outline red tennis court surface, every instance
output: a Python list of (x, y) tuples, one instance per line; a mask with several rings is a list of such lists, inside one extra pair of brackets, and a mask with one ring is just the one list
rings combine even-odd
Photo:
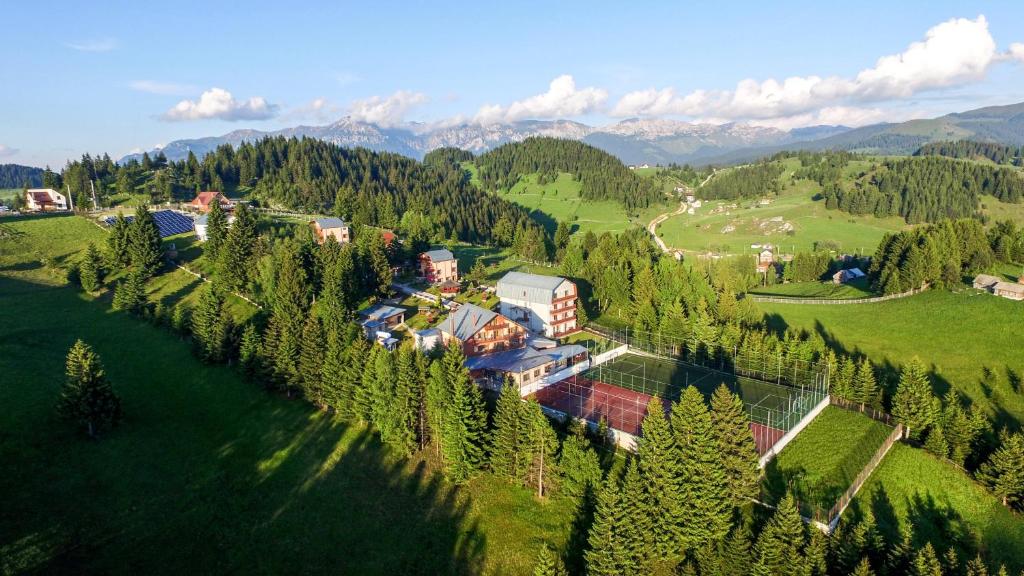
[[(597, 422), (603, 417), (610, 427), (636, 436), (640, 434), (641, 424), (652, 396), (594, 380), (577, 377), (555, 383), (536, 392), (534, 396), (541, 405), (560, 411), (576, 418)], [(758, 453), (763, 456), (784, 434), (783, 430), (756, 423), (750, 423)], [(670, 402), (663, 400), (666, 410), (670, 408)]]

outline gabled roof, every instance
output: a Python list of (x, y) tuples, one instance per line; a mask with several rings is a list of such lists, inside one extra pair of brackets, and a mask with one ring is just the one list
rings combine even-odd
[(1024, 285), (1016, 283), (999, 281), (995, 283), (994, 288), (993, 286), (994, 291), (999, 291), (1008, 292), (1016, 294), (1024, 294)]
[(561, 277), (531, 274), (518, 272), (509, 272), (497, 282), (496, 292), (498, 297), (521, 300), (537, 303), (548, 303), (552, 302), (554, 291), (567, 280)]
[(347, 226), (341, 218), (335, 217), (325, 217), (323, 218), (319, 218), (312, 220), (322, 229), (342, 228)]
[(469, 339), (500, 314), (472, 304), (463, 304), (437, 327), (444, 332), (453, 335), (457, 340), (464, 341)]
[(465, 367), (470, 370), (482, 370), (487, 369), (505, 372), (521, 373), (528, 370), (554, 362), (565, 360), (587, 352), (585, 347), (578, 345), (567, 345), (559, 347), (539, 350), (529, 347), (520, 348), (466, 358)]
[(359, 311), (358, 314), (366, 319), (364, 322), (383, 321), (401, 314), (406, 313), (405, 309), (381, 304), (377, 304)]
[(1001, 281), (1001, 279), (995, 276), (984, 274), (978, 274), (974, 279), (974, 285), (979, 286), (983, 286), (988, 287), (993, 286)]
[(439, 262), (451, 260), (454, 260), (455, 258), (452, 252), (446, 249), (438, 249), (425, 252), (420, 256), (428, 258), (433, 262)]
[(201, 206), (206, 206), (216, 198), (221, 197), (226, 200), (220, 192), (216, 191), (202, 191), (197, 194), (196, 198), (192, 202), (194, 203), (198, 202)]

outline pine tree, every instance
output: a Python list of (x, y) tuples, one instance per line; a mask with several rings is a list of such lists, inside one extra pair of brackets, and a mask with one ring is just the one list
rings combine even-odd
[(451, 387), (450, 406), (441, 427), (443, 442), (442, 446), (447, 474), (454, 483), (462, 483), (468, 480), (482, 465), (486, 451), (485, 447), (486, 417), (481, 391), (472, 380), (464, 365), (464, 357), (457, 343), (453, 340), (443, 359), (447, 384)]
[(134, 269), (129, 271), (124, 280), (120, 282), (115, 290), (112, 305), (115, 310), (121, 310), (130, 312), (134, 314), (140, 314), (146, 305), (145, 284), (144, 286), (145, 279), (140, 271)]
[(644, 504), (650, 507), (645, 511), (652, 519), (652, 547), (649, 551), (654, 561), (670, 568), (679, 561), (679, 541), (682, 536), (682, 527), (688, 520), (684, 515), (683, 496), (680, 481), (682, 471), (676, 439), (665, 415), (665, 409), (662, 400), (656, 396), (649, 401), (642, 424), (642, 431), (637, 450), (638, 467), (645, 495)]
[(910, 437), (916, 439), (921, 438), (926, 429), (936, 421), (936, 400), (932, 394), (930, 383), (924, 367), (918, 358), (914, 357), (902, 370), (896, 393), (893, 398), (893, 416), (907, 428), (907, 432)]
[(852, 399), (863, 407), (868, 406), (874, 408), (880, 407), (881, 395), (877, 383), (873, 369), (869, 361), (866, 358), (861, 360), (857, 367), (853, 382), (854, 397)]
[(524, 408), (517, 386), (509, 379), (505, 379), (496, 405), (494, 417), (494, 427), (492, 432), (490, 466), (492, 471), (498, 476), (516, 483), (522, 482), (524, 475), (522, 428), (524, 423)]
[(912, 568), (913, 576), (943, 576), (943, 569), (932, 544), (928, 542), (918, 552), (914, 560)]
[(741, 507), (758, 495), (760, 474), (759, 459), (748, 419), (745, 413), (742, 400), (722, 383), (714, 392), (711, 399), (711, 414), (714, 437), (725, 474), (727, 486), (731, 502), (734, 507)]
[(856, 566), (853, 572), (852, 571), (853, 576), (875, 576), (875, 574), (871, 567), (869, 563), (868, 558), (864, 557)]
[(394, 354), (382, 348), (376, 352), (374, 360), (374, 375), (371, 388), (371, 420), (380, 432), (383, 443), (390, 444), (394, 442), (397, 427), (395, 403), (396, 399), (396, 382), (397, 378)]
[(148, 278), (157, 272), (160, 265), (161, 253), (161, 238), (153, 216), (145, 205), (140, 205), (136, 210), (134, 217), (129, 226), (127, 237), (128, 243), (127, 250), (132, 267), (141, 273), (144, 278)]
[(677, 446), (683, 504), (682, 517), (686, 523), (681, 527), (685, 547), (700, 548), (710, 541), (724, 537), (728, 530), (731, 513), (731, 495), (722, 461), (722, 456), (717, 449), (716, 434), (710, 413), (702, 395), (696, 388), (689, 386), (684, 391), (679, 401), (673, 406), (671, 418)]
[(398, 350), (396, 358), (396, 381), (394, 399), (394, 419), (395, 429), (391, 444), (406, 455), (411, 455), (418, 446), (417, 428), (419, 408), (423, 390), (422, 382), (415, 358), (418, 353), (411, 345), (404, 345)]
[(124, 268), (130, 265), (131, 259), (129, 252), (129, 224), (126, 218), (119, 211), (110, 229), (110, 233), (107, 240), (107, 256), (112, 267)]
[(944, 459), (948, 456), (949, 450), (949, 446), (944, 436), (942, 426), (937, 424), (930, 428), (926, 436), (924, 444), (924, 448), (936, 456)]
[(785, 574), (803, 574), (807, 567), (803, 553), (807, 543), (807, 533), (792, 496), (788, 493), (780, 502), (774, 514), (762, 531), (754, 548), (755, 565), (754, 574), (758, 576), (769, 576)]
[(988, 576), (988, 569), (980, 555), (969, 561), (966, 567), (966, 576)]
[(588, 536), (588, 549), (584, 554), (588, 576), (620, 576), (628, 573), (627, 570), (631, 565), (623, 540), (622, 533), (626, 519), (622, 501), (620, 488), (614, 478), (609, 478), (598, 493), (595, 515)]
[(326, 408), (323, 383), (324, 349), (325, 345), (323, 333), (319, 320), (310, 313), (303, 327), (300, 350), (299, 365), (299, 370), (301, 377), (303, 394), (305, 398), (319, 408)]
[(200, 294), (198, 301), (191, 317), (191, 329), (197, 354), (204, 362), (211, 363), (221, 362), (227, 359), (228, 340), (231, 332), (230, 317), (225, 308), (225, 299), (223, 294), (214, 284), (209, 284)]
[(344, 396), (343, 392), (346, 366), (346, 344), (342, 332), (342, 326), (335, 324), (328, 324), (326, 331), (326, 344), (321, 375), (325, 405), (339, 413), (343, 412), (342, 407), (346, 404), (343, 400)]
[(651, 571), (652, 527), (651, 508), (648, 503), (636, 458), (631, 458), (627, 464), (621, 491), (622, 495), (621, 499), (622, 517), (618, 531), (623, 552), (623, 574), (645, 574)]
[(190, 315), (187, 307), (183, 302), (178, 302), (173, 308), (170, 321), (172, 330), (181, 336), (186, 336), (188, 333), (190, 325)]
[(77, 340), (68, 353), (66, 360), (66, 378), (57, 407), (58, 414), (65, 419), (74, 421), (86, 429), (89, 437), (94, 438), (101, 429), (116, 425), (122, 417), (121, 401), (107, 380), (100, 358), (90, 346), (81, 340)]
[(227, 217), (218, 200), (211, 203), (207, 218), (207, 239), (203, 246), (204, 254), (210, 262), (216, 262), (219, 256), (227, 235)]
[(980, 468), (977, 475), (980, 482), (989, 487), (1005, 506), (1021, 508), (1024, 503), (1024, 434), (1018, 433), (1011, 434), (1005, 430), (1000, 433), (1000, 445)]
[(353, 391), (353, 412), (363, 423), (373, 423), (373, 412), (377, 387), (377, 356), (383, 352), (383, 348), (376, 345), (370, 344), (364, 358), (364, 363), (358, 367), (361, 371), (361, 375), (359, 379), (359, 386)]
[(218, 251), (218, 270), (223, 283), (229, 290), (240, 291), (245, 291), (251, 279), (252, 258), (256, 249), (257, 235), (255, 216), (244, 204), (240, 204), (235, 210), (235, 220), (226, 235), (224, 244)]
[[(589, 494), (597, 493), (603, 476), (598, 456), (583, 433), (570, 435), (563, 440), (560, 451), (559, 462), (559, 469), (561, 473), (560, 491), (570, 497), (577, 498), (584, 498)], [(492, 450), (497, 450), (496, 445)]]
[(244, 374), (250, 379), (254, 379), (261, 371), (260, 343), (260, 335), (254, 323), (248, 322), (243, 330), (239, 350), (239, 361)]
[(538, 555), (537, 561), (534, 570), (534, 576), (566, 576), (567, 572), (563, 561), (549, 546), (545, 544)]
[(442, 360), (438, 359), (431, 363), (426, 384), (425, 399), (426, 417), (431, 438), (435, 445), (438, 454), (443, 460), (444, 450), (444, 439), (443, 426), (451, 406), (451, 388), (448, 384), (445, 368)]
[(351, 342), (345, 353), (345, 363), (341, 381), (339, 386), (335, 409), (344, 416), (352, 418), (364, 418), (365, 412), (358, 402), (363, 388), (363, 379), (364, 366), (370, 363), (371, 346), (361, 334)]
[(536, 400), (531, 400), (526, 403), (524, 410), (526, 434), (524, 439), (531, 458), (528, 464), (528, 477), (532, 486), (536, 487), (538, 499), (546, 496), (552, 489), (554, 480), (557, 476), (557, 461), (556, 454), (558, 447), (558, 440), (557, 436)]
[(103, 285), (104, 275), (101, 256), (94, 243), (90, 242), (79, 266), (79, 277), (82, 288), (87, 292), (95, 292)]

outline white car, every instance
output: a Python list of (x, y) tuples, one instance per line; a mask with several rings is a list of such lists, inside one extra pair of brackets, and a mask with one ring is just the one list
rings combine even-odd
[(0, 205), (0, 214), (11, 212), (11, 211), (8, 207), (4, 205)]

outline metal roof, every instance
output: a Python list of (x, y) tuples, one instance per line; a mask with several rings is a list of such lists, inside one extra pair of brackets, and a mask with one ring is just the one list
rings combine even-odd
[(376, 321), (383, 321), (406, 312), (406, 309), (385, 305), (378, 304), (359, 311), (358, 314), (366, 318), (365, 323)]
[(455, 258), (453, 253), (449, 250), (445, 249), (437, 249), (422, 253), (433, 262), (438, 262), (452, 260)]
[(463, 304), (437, 327), (443, 331), (452, 335), (460, 341), (465, 341), (473, 336), (498, 315), (496, 312), (482, 308), (473, 304)]
[(984, 274), (978, 274), (974, 279), (974, 284), (988, 287), (1002, 281), (1001, 279), (995, 276)]
[(340, 218), (336, 217), (326, 217), (322, 218), (318, 218), (313, 220), (321, 229), (325, 229), (340, 228), (347, 226), (344, 221)]
[(550, 303), (553, 298), (554, 292), (566, 279), (561, 277), (540, 275), (517, 272), (509, 272), (497, 282), (497, 296), (501, 298), (514, 299), (537, 303)]
[(465, 364), (469, 370), (490, 370), (519, 373), (551, 363), (565, 360), (586, 352), (586, 348), (579, 345), (567, 345), (549, 349), (539, 350), (529, 347), (515, 349), (467, 358)]

